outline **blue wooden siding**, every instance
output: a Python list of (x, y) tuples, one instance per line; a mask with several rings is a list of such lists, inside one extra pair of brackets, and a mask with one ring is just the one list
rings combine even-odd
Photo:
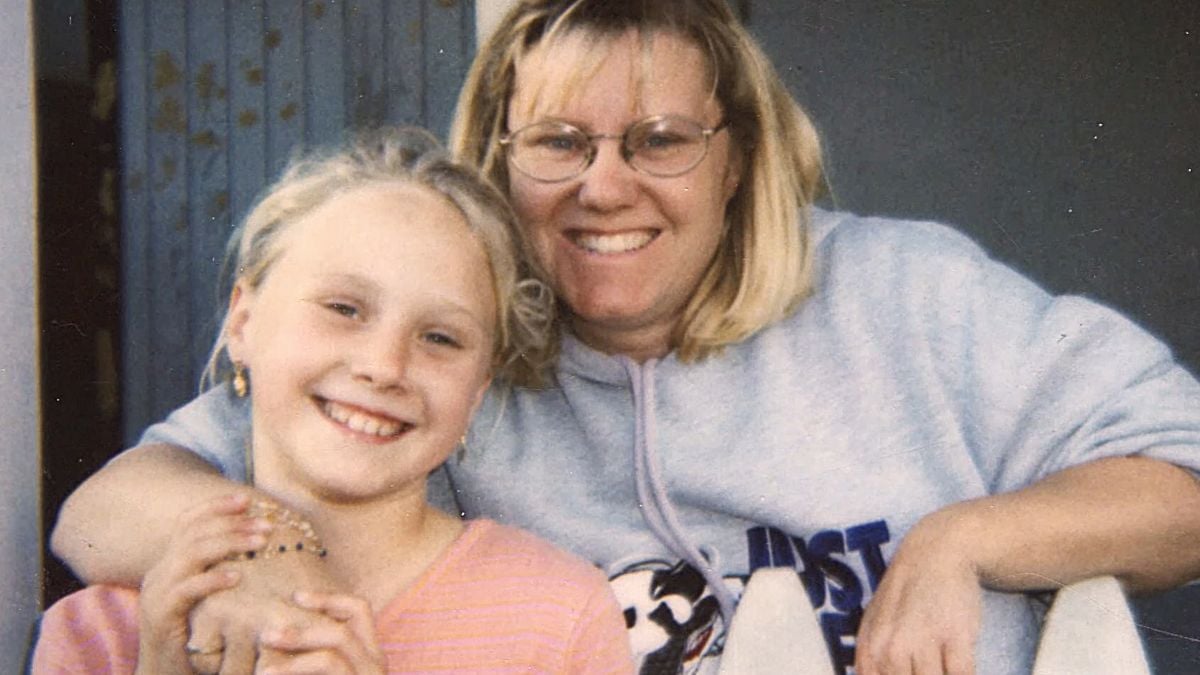
[(457, 93), (474, 49), (474, 6), (469, 0), (126, 0), (120, 15), (123, 304), (123, 376), (124, 428), (127, 441), (135, 440), (140, 430), (192, 396), (219, 319), (217, 279), (226, 237), (266, 182), (275, 176), (295, 149), (336, 141), (350, 128), (390, 123), (423, 125), (444, 137)]

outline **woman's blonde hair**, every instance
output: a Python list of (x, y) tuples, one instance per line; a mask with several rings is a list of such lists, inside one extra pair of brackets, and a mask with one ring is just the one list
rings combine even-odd
[(647, 51), (656, 34), (676, 35), (693, 43), (706, 58), (714, 93), (729, 123), (735, 150), (744, 152), (740, 184), (726, 207), (726, 233), (713, 261), (691, 297), (671, 344), (682, 361), (698, 360), (746, 338), (791, 313), (810, 292), (812, 272), (807, 209), (823, 189), (820, 140), (812, 122), (787, 91), (771, 63), (723, 0), (519, 0), (481, 47), (460, 95), (450, 136), (450, 149), (462, 160), (480, 166), (496, 185), (508, 186), (508, 169), (498, 140), (507, 130), (507, 109), (514, 90), (517, 69), (523, 58), (538, 46), (579, 35), (595, 40), (612, 40), (634, 30)]
[[(452, 161), (429, 133), (419, 129), (388, 128), (359, 133), (342, 147), (309, 153), (293, 159), (277, 182), (267, 188), (230, 238), (226, 251), (222, 288), (229, 289), (240, 279), (252, 289), (259, 287), (282, 252), (281, 235), (292, 224), (338, 195), (369, 185), (395, 183), (421, 186), (440, 195), (462, 212), (466, 224), (487, 255), (497, 302), (496, 327), (493, 349), (493, 375), (520, 386), (539, 386), (556, 352), (552, 339), (554, 303), (547, 287), (528, 273), (524, 246), (512, 212), (504, 196), (475, 169)], [(211, 387), (228, 375), (229, 363), (226, 330), (228, 309), (201, 380), (201, 390)]]

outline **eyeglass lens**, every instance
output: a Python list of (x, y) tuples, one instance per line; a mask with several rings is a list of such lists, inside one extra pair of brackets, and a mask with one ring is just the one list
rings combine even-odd
[[(702, 160), (707, 150), (708, 138), (713, 132), (686, 118), (666, 116), (649, 118), (633, 125), (621, 137), (623, 157), (637, 170), (660, 177), (677, 176), (690, 170)], [(596, 153), (596, 141), (608, 137), (602, 135), (590, 136), (574, 126), (559, 122), (548, 121), (529, 125), (511, 134), (507, 144), (510, 157), (517, 169), (538, 180), (549, 181), (565, 180), (579, 175), (590, 165)]]

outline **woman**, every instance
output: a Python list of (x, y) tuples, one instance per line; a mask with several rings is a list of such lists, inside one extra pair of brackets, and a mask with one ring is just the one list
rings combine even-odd
[[(1136, 590), (1168, 587), (1200, 574), (1200, 498), (1194, 477), (1200, 440), (1200, 388), (1162, 346), (1113, 312), (1076, 298), (1052, 298), (945, 227), (827, 213), (811, 206), (822, 183), (817, 135), (756, 45), (720, 0), (686, 0), (670, 3), (531, 0), (517, 4), (480, 51), (460, 99), (451, 144), (508, 190), (538, 267), (562, 300), (561, 351), (555, 381), (544, 390), (493, 388), (466, 440), (466, 451), (448, 462), (446, 491), (464, 512), (527, 527), (603, 566), (626, 607), (632, 643), (645, 672), (693, 671), (715, 663), (742, 584), (759, 567), (794, 567), (818, 613), (835, 665), (861, 673), (1027, 672), (1036, 634), (1035, 611), (1020, 593), (1112, 573)], [(137, 580), (162, 548), (122, 536), (131, 522), (157, 533), (190, 502), (228, 487), (198, 455), (159, 445), (130, 452), (93, 478), (67, 503), (55, 534), (55, 548), (86, 579)], [(244, 413), (211, 397), (183, 409), (142, 441), (188, 447), (234, 477)], [(132, 495), (151, 477), (172, 488), (154, 514), (139, 513)], [(209, 631), (243, 618), (203, 611), (192, 630)]]

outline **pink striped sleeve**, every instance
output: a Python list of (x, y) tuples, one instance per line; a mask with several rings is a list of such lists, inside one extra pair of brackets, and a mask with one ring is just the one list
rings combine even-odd
[(138, 594), (135, 590), (113, 586), (98, 585), (89, 587), (68, 596), (51, 606), (43, 615), (40, 634), (33, 657), (32, 672), (38, 675), (63, 674), (130, 674), (136, 669), (138, 650)]
[(390, 672), (555, 673), (631, 673), (633, 663), (620, 611), (603, 574), (595, 567), (524, 532), (487, 521), (474, 521), (449, 553), (415, 585), (400, 595), (377, 619), (381, 646), (388, 655)]
[(619, 604), (613, 595), (609, 585), (605, 583), (601, 588), (596, 589), (580, 617), (576, 633), (573, 637), (568, 658), (568, 672), (590, 675), (608, 675), (632, 672), (633, 661), (630, 650), (628, 633)]

